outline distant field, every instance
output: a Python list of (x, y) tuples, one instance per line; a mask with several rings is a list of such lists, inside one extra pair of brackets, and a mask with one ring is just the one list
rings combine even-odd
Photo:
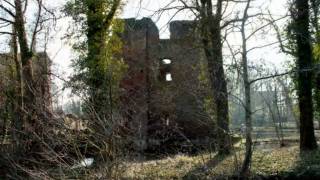
[[(254, 130), (252, 135), (254, 139), (277, 139), (277, 134), (275, 130), (269, 129), (265, 129), (267, 130)], [(299, 139), (299, 131), (294, 129), (283, 129), (282, 133), (284, 138), (287, 139)], [(315, 134), (317, 138), (320, 138), (320, 132), (319, 130), (315, 130)]]

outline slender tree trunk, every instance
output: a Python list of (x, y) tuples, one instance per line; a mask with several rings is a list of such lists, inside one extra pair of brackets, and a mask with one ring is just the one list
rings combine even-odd
[(288, 113), (287, 117), (288, 115), (291, 119), (292, 120), (296, 123), (296, 126), (299, 130), (300, 124), (298, 117), (297, 117), (294, 112), (294, 108), (292, 100), (292, 97), (290, 97), (290, 92), (287, 86), (284, 81), (278, 78), (277, 80), (281, 86), (283, 91), (283, 93), (282, 93), (285, 98), (285, 102), (287, 110), (287, 115)]
[(21, 138), (21, 134), (23, 126), (23, 121), (22, 117), (23, 111), (22, 113), (23, 105), (23, 87), (21, 66), (21, 62), (18, 58), (18, 48), (16, 32), (14, 27), (13, 28), (12, 44), (12, 51), (13, 57), (15, 64), (17, 82), (16, 85), (16, 97), (14, 105), (14, 117), (12, 125), (13, 127), (13, 137), (17, 145), (18, 145)]
[(24, 127), (28, 134), (33, 133), (36, 128), (38, 132), (40, 127), (36, 127), (36, 109), (35, 104), (36, 106), (36, 100), (33, 75), (32, 62), (33, 53), (29, 49), (27, 40), (25, 27), (24, 16), (22, 10), (22, 0), (15, 0), (15, 8), (16, 12), (15, 19), (15, 31), (17, 32), (17, 36), (19, 41), (20, 52), (22, 68), (22, 75), (21, 80), (24, 86), (24, 94), (23, 99), (24, 105), (23, 121)]
[(280, 146), (283, 147), (285, 145), (284, 142), (283, 128), (282, 125), (282, 118), (279, 107), (278, 102), (278, 94), (277, 87), (275, 87), (274, 92), (274, 102), (273, 104), (275, 108), (276, 114), (277, 112), (276, 119), (277, 121), (279, 125), (278, 124), (279, 130), (280, 139), (281, 137)]
[(242, 48), (242, 64), (243, 76), (245, 95), (245, 113), (246, 135), (246, 148), (245, 157), (242, 166), (240, 174), (242, 177), (246, 177), (249, 175), (250, 171), (250, 167), (252, 156), (253, 151), (252, 148), (252, 120), (251, 99), (251, 85), (249, 79), (248, 65), (247, 50), (247, 42), (245, 30), (245, 25), (248, 18), (248, 11), (250, 4), (250, 0), (248, 0), (246, 7), (244, 11), (243, 20), (241, 26)]
[[(280, 135), (278, 126), (276, 122), (276, 116), (274, 112), (274, 109), (273, 109), (269, 99), (268, 99), (262, 95), (262, 96), (264, 100), (264, 101), (268, 107), (269, 111), (269, 115), (270, 113), (271, 115), (272, 122), (276, 132), (276, 135), (278, 139), (280, 146), (282, 142), (281, 140), (281, 136)], [(268, 88), (271, 89), (271, 88), (272, 87)]]
[(313, 115), (312, 89), (313, 71), (306, 71), (306, 69), (311, 69), (313, 64), (312, 61), (312, 54), (310, 38), (309, 25), (309, 7), (308, 0), (295, 0), (296, 14), (292, 14), (295, 25), (296, 36), (297, 50), (297, 67), (299, 71), (298, 78), (298, 94), (300, 113), (300, 150), (312, 150), (317, 148), (317, 145), (314, 132)]

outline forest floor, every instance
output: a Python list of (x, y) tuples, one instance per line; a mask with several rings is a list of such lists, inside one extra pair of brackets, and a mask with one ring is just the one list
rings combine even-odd
[[(139, 162), (127, 162), (121, 177), (121, 179), (237, 179), (237, 173), (241, 165), (243, 154), (243, 148), (236, 146), (234, 151), (231, 155), (225, 156), (221, 156), (214, 153), (206, 153), (204, 152), (193, 156), (181, 154), (167, 157), (162, 159)], [(254, 150), (251, 168), (251, 174), (254, 179), (300, 179), (320, 177), (320, 150), (304, 153), (300, 153), (298, 145), (290, 145), (290, 146), (279, 148), (269, 148), (265, 149), (259, 148)]]
[[(244, 155), (244, 138), (235, 144), (231, 154), (223, 156), (213, 152), (199, 152), (193, 155), (183, 154), (169, 155), (156, 158), (141, 160), (134, 159), (128, 160), (125, 158), (116, 162), (118, 166), (114, 168), (113, 179), (202, 179), (239, 179), (238, 174)], [(318, 150), (306, 152), (300, 152), (298, 144), (298, 137), (294, 134), (286, 138), (285, 142), (286, 146), (282, 147), (279, 146), (279, 141), (272, 136), (268, 137), (254, 139), (255, 141), (254, 150), (251, 168), (251, 175), (252, 179), (320, 179), (320, 147)], [(87, 168), (73, 169), (68, 168), (62, 169), (52, 169), (51, 177), (62, 179), (109, 179), (105, 174), (107, 168), (103, 167), (93, 168)], [(319, 140), (319, 131), (317, 131), (317, 136)]]

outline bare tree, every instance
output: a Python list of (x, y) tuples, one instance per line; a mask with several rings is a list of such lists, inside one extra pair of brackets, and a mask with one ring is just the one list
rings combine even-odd
[(246, 138), (246, 151), (245, 156), (240, 173), (241, 176), (248, 176), (250, 172), (250, 167), (252, 156), (253, 151), (252, 146), (253, 145), (252, 138), (252, 115), (254, 111), (252, 110), (251, 91), (251, 86), (257, 82), (265, 79), (274, 78), (278, 76), (282, 76), (282, 74), (277, 74), (269, 76), (266, 76), (254, 79), (250, 79), (250, 75), (248, 59), (248, 54), (254, 50), (264, 48), (272, 45), (275, 43), (268, 43), (260, 46), (256, 46), (249, 48), (247, 47), (248, 41), (266, 28), (271, 25), (270, 21), (259, 26), (254, 29), (248, 30), (248, 25), (250, 17), (251, 18), (263, 17), (263, 13), (259, 13), (251, 15), (249, 15), (249, 11), (251, 7), (252, 0), (247, 0), (243, 12), (239, 29), (240, 29), (241, 38), (242, 42), (241, 46), (242, 48), (240, 52), (242, 61), (241, 62), (242, 77), (244, 86), (244, 106), (245, 110)]
[(287, 109), (287, 115), (289, 118), (290, 119), (296, 123), (296, 126), (299, 130), (299, 120), (294, 111), (294, 107), (292, 94), (290, 97), (290, 93), (291, 94), (288, 86), (284, 80), (280, 77), (278, 78), (277, 79), (278, 83), (282, 88), (282, 93), (284, 97), (284, 99)]
[(245, 112), (246, 134), (246, 151), (240, 174), (243, 176), (247, 176), (249, 173), (249, 169), (251, 161), (252, 155), (252, 134), (251, 136), (252, 130), (252, 120), (251, 99), (251, 90), (248, 71), (247, 40), (248, 40), (245, 29), (247, 20), (248, 20), (248, 11), (250, 7), (251, 0), (248, 0), (245, 9), (243, 13), (243, 20), (241, 24), (241, 30), (240, 28), (242, 40), (242, 63), (243, 77), (245, 93)]
[[(45, 22), (51, 19), (44, 14), (49, 12), (52, 16), (53, 15), (44, 5), (42, 0), (36, 0), (37, 7), (38, 7), (34, 24), (30, 30), (26, 29), (26, 19), (25, 15), (28, 5), (28, 1), (15, 0), (13, 1), (3, 0), (0, 4), (0, 11), (5, 15), (0, 18), (0, 22), (7, 26), (1, 26), (5, 31), (0, 32), (0, 34), (10, 34), (12, 38), (13, 59), (16, 66), (17, 76), (17, 80), (19, 83), (17, 90), (18, 96), (16, 96), (22, 99), (18, 100), (19, 107), (16, 109), (21, 113), (21, 118), (17, 119), (19, 125), (21, 130), (22, 124), (26, 133), (32, 134), (36, 129), (40, 131), (39, 123), (37, 117), (37, 107), (36, 89), (34, 79), (33, 67), (32, 67), (37, 34), (41, 31)], [(30, 38), (30, 42), (27, 34), (31, 31), (32, 36)], [(12, 32), (8, 31), (8, 27), (11, 26)]]
[[(278, 94), (276, 89), (276, 85), (274, 88), (275, 88), (273, 91), (272, 87), (273, 88), (271, 84), (269, 83), (267, 83), (266, 87), (268, 94), (267, 92), (267, 96), (266, 96), (262, 94), (261, 95), (263, 98), (267, 106), (273, 123), (280, 146), (280, 147), (284, 146), (284, 142), (283, 131), (280, 121), (280, 113), (278, 105)], [(269, 99), (272, 98), (271, 100)]]

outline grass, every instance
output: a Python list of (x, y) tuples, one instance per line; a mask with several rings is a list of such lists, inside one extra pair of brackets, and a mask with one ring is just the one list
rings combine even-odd
[[(236, 144), (233, 153), (227, 156), (217, 155), (216, 153), (204, 152), (193, 156), (181, 154), (170, 156), (155, 160), (136, 161), (122, 160), (118, 160), (119, 165), (111, 171), (113, 179), (134, 179), (218, 179), (226, 179), (237, 176), (238, 172), (240, 168), (244, 152), (243, 149), (243, 144), (240, 142)], [(320, 150), (300, 153), (297, 143), (296, 145), (280, 148), (255, 148), (254, 150), (251, 168), (251, 176), (266, 179), (279, 179), (279, 177), (287, 179), (320, 179)], [(111, 179), (102, 177), (110, 177), (107, 173), (107, 167), (99, 167), (97, 168), (85, 168), (71, 171), (67, 169), (59, 169), (59, 172), (52, 172), (51, 177), (65, 177), (64, 179)], [(66, 172), (66, 176), (61, 176), (65, 174)]]
[[(178, 155), (157, 160), (153, 160), (141, 162), (127, 162), (125, 165), (125, 169), (122, 178), (125, 179), (210, 179), (220, 177), (230, 177), (236, 174), (241, 164), (241, 157), (243, 157), (243, 151), (239, 150), (228, 156), (219, 156), (214, 153), (204, 153), (194, 156), (182, 155)], [(293, 146), (291, 147), (277, 148), (269, 150), (257, 150), (254, 152), (251, 170), (252, 176), (263, 176), (265, 177), (279, 175), (284, 177), (292, 175), (299, 176), (309, 173), (318, 173), (320, 178), (320, 151), (316, 151), (303, 153), (300, 154), (298, 146)]]

